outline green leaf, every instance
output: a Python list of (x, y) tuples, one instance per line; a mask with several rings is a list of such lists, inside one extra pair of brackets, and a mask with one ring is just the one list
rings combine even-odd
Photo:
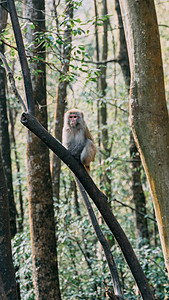
[(85, 50), (84, 46), (79, 46), (80, 51), (81, 50)]
[(60, 45), (64, 44), (62, 43), (64, 42), (60, 40), (56, 40), (56, 43)]

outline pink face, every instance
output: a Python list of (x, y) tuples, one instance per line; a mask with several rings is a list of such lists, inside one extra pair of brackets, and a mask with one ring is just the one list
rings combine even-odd
[(78, 115), (76, 114), (70, 114), (69, 117), (70, 126), (72, 127), (76, 127), (77, 122), (78, 118)]

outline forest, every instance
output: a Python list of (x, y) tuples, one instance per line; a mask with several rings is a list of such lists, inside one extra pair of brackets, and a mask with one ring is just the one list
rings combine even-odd
[[(169, 95), (169, 1), (165, 0), (45, 0), (0, 0), (0, 300), (94, 300), (123, 299), (136, 300), (169, 299), (169, 119), (168, 115)], [(81, 144), (82, 136), (74, 134), (75, 130), (71, 128), (72, 120), (64, 114), (72, 108), (71, 117), (82, 118), (85, 144)], [(95, 159), (90, 159), (90, 173), (82, 159), (82, 153), (88, 141), (96, 146)], [(76, 156), (69, 146), (62, 145), (67, 128), (73, 131), (72, 138), (81, 148)], [(92, 146), (86, 153), (88, 157), (92, 150)]]

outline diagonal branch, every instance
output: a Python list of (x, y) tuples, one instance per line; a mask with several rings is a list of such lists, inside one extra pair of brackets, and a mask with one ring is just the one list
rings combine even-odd
[(0, 52), (0, 57), (3, 62), (3, 63), (5, 67), (6, 73), (8, 77), (12, 87), (13, 92), (18, 100), (18, 101), (21, 105), (22, 106), (24, 111), (26, 112), (27, 110), (23, 100), (22, 99), (16, 87), (14, 78), (11, 70), (8, 64), (4, 55)]
[(94, 212), (84, 188), (78, 179), (74, 176), (76, 182), (78, 186), (85, 205), (88, 212), (89, 217), (91, 221), (95, 232), (97, 237), (103, 248), (108, 265), (112, 279), (114, 290), (114, 291), (116, 298), (120, 300), (124, 299), (121, 291), (119, 278), (115, 262), (111, 251), (110, 250), (108, 243), (101, 230), (97, 220)]
[(19, 23), (16, 11), (15, 5), (13, 0), (7, 0), (9, 11), (13, 28), (15, 36), (18, 52), (21, 66), (24, 82), (25, 91), (27, 103), (28, 111), (33, 115), (35, 115), (35, 110), (34, 106), (33, 93), (31, 80), (29, 67), (28, 66), (28, 62), (27, 62), (25, 50), (23, 40)]

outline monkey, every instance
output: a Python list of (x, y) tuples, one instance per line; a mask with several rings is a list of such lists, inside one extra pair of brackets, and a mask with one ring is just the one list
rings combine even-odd
[(88, 128), (84, 119), (84, 113), (78, 109), (71, 109), (65, 113), (64, 119), (63, 134), (63, 144), (71, 153), (76, 159), (81, 161), (81, 162), (84, 166), (87, 172), (90, 174), (90, 161), (94, 161), (96, 153), (96, 147), (92, 136)]

